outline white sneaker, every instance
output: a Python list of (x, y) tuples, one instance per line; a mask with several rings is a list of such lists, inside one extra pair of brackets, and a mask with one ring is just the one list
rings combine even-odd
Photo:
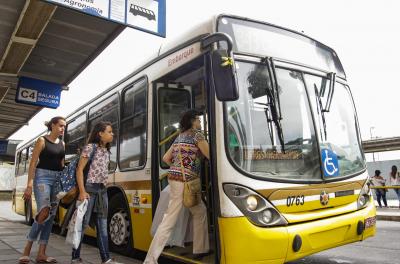
[(124, 263), (117, 262), (113, 259), (109, 259), (108, 261), (101, 263), (104, 264), (122, 264)]

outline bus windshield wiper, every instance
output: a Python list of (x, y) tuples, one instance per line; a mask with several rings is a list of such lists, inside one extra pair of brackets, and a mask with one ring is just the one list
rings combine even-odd
[(317, 101), (317, 106), (318, 104), (317, 110), (318, 108), (318, 114), (320, 114), (322, 120), (323, 128), (324, 132), (325, 140), (327, 140), (327, 131), (326, 126), (325, 111), (323, 110), (323, 106), (320, 94), (318, 91), (317, 85), (315, 83), (314, 86), (314, 90)]
[(285, 152), (284, 140), (282, 127), (281, 122), (281, 118), (278, 112), (277, 99), (274, 90), (278, 93), (277, 89), (272, 88), (267, 86), (266, 91), (268, 99), (269, 108), (271, 115), (273, 123), (274, 122), (276, 129), (278, 137), (281, 147), (281, 152)]
[(270, 106), (271, 116), (276, 128), (278, 137), (281, 146), (281, 150), (284, 154), (285, 150), (285, 146), (282, 126), (281, 123), (282, 118), (282, 114), (280, 104), (280, 99), (279, 95), (278, 84), (276, 76), (275, 67), (273, 61), (267, 57), (262, 60), (263, 64), (268, 64), (269, 66), (270, 76), (274, 76), (273, 77), (271, 81), (272, 85), (270, 88), (267, 84), (267, 86), (266, 90)]
[(268, 103), (265, 103), (255, 102), (255, 104), (258, 104), (263, 106), (265, 115), (267, 120), (267, 125), (270, 138), (271, 142), (274, 142), (273, 128), (271, 122), (273, 121), (271, 117), (269, 108), (270, 108)]

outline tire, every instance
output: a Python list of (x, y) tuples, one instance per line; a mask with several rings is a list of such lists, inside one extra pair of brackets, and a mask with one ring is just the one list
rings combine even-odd
[(25, 224), (30, 225), (34, 224), (33, 223), (32, 208), (31, 201), (27, 201), (26, 203), (25, 201)]
[(109, 202), (108, 223), (108, 231), (109, 243), (110, 249), (114, 252), (125, 255), (129, 256), (133, 255), (134, 252), (132, 240), (132, 235), (130, 219), (130, 213), (128, 207), (122, 194), (120, 193), (113, 196)]

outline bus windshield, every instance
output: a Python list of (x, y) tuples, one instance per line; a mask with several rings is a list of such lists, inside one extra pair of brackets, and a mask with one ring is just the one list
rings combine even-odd
[(347, 176), (359, 172), (365, 168), (365, 162), (361, 147), (361, 139), (358, 134), (359, 129), (355, 109), (349, 89), (343, 84), (336, 82), (331, 105), (329, 112), (322, 111), (321, 107), (326, 101), (328, 80), (322, 77), (306, 74), (304, 76), (307, 87), (312, 107), (315, 114), (316, 124), (320, 145), (320, 152), (323, 157), (325, 151), (331, 151), (336, 158), (338, 167), (336, 172), (334, 167), (330, 172), (329, 168), (324, 173), (324, 177), (328, 178), (340, 176)]
[[(236, 60), (240, 98), (236, 101), (225, 103), (227, 127), (226, 131), (227, 145), (230, 158), (237, 168), (250, 175), (263, 178), (295, 180), (300, 181), (320, 181), (324, 178), (331, 179), (337, 177), (348, 176), (361, 171), (365, 168), (365, 162), (362, 154), (356, 115), (350, 93), (347, 87), (340, 83), (336, 83), (331, 105), (329, 112), (324, 112), (321, 107), (328, 93), (323, 91), (327, 91), (328, 79), (278, 67), (275, 69), (280, 112), (280, 123), (274, 122), (270, 93), (272, 82), (268, 65)], [(325, 159), (329, 154), (330, 167), (325, 166), (319, 161)], [(282, 130), (282, 141), (278, 136)]]
[(276, 72), (278, 85), (278, 92), (280, 100), (281, 116), (280, 125), (282, 130), (284, 146), (281, 145), (278, 135), (279, 131), (278, 125), (271, 117), (271, 101), (267, 92), (271, 85), (271, 79), (267, 65), (237, 61), (237, 67), (240, 98), (236, 101), (226, 103), (227, 127), (227, 137), (229, 152), (231, 159), (238, 167), (246, 172), (259, 177), (276, 178), (284, 178), (296, 180), (310, 180), (321, 181), (321, 176), (318, 147), (309, 103), (301, 72), (277, 68)]

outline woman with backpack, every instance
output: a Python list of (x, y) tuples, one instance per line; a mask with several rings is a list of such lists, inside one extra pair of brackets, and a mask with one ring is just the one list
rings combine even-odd
[[(87, 145), (83, 148), (78, 165), (76, 173), (77, 181), (79, 189), (79, 194), (78, 201), (88, 200), (87, 209), (83, 220), (82, 237), (83, 239), (84, 230), (88, 225), (96, 227), (97, 237), (97, 242), (102, 263), (113, 264), (121, 264), (110, 258), (108, 242), (107, 222), (108, 204), (107, 188), (106, 188), (108, 177), (108, 168), (110, 156), (110, 150), (113, 139), (113, 135), (112, 126), (110, 122), (99, 121), (93, 128), (90, 134)], [(71, 263), (76, 264), (84, 263), (80, 257), (81, 241), (77, 249), (72, 248), (72, 258)], [(89, 167), (86, 181), (84, 175), (84, 169), (89, 162)]]
[(27, 237), (27, 242), (23, 254), (18, 261), (21, 264), (25, 264), (30, 262), (30, 254), (33, 243), (39, 236), (39, 248), (36, 259), (36, 263), (54, 263), (58, 262), (55, 258), (49, 257), (45, 253), (52, 228), (55, 215), (57, 210), (58, 200), (56, 196), (59, 188), (58, 181), (64, 166), (65, 144), (60, 138), (64, 133), (66, 125), (65, 118), (59, 116), (51, 118), (50, 122), (45, 123), (50, 133), (38, 139), (33, 150), (31, 160), (29, 165), (27, 186), (22, 197), (26, 201), (31, 200), (33, 189), (38, 212), (34, 219), (31, 229)]

